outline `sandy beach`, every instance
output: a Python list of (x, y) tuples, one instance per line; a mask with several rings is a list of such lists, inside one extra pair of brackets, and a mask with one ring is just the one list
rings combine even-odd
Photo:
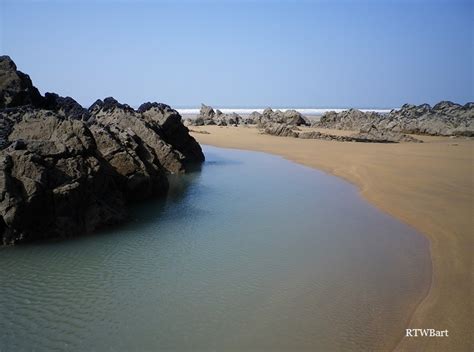
[[(407, 328), (430, 328), (449, 331), (449, 338), (404, 338), (405, 331), (393, 332), (401, 336), (396, 351), (468, 351), (472, 345), (472, 300), (473, 268), (472, 255), (474, 228), (474, 173), (474, 140), (452, 139), (445, 137), (421, 137), (425, 143), (377, 144), (369, 143), (355, 143), (302, 139), (262, 135), (256, 128), (242, 127), (192, 126), (193, 136), (201, 143), (215, 146), (260, 151), (278, 155), (301, 164), (319, 169), (345, 179), (358, 187), (362, 196), (377, 207), (415, 228), (430, 239), (433, 270), (431, 287), (428, 294), (407, 319)], [(348, 131), (338, 131), (344, 135)]]

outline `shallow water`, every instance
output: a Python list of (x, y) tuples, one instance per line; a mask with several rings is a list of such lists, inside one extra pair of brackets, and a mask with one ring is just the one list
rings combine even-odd
[(425, 294), (430, 281), (431, 266), (427, 241), (419, 233), (372, 207), (359, 196), (355, 187), (332, 176), (267, 154), (205, 147), (206, 161), (200, 173), (175, 178), (168, 199), (143, 203), (132, 208), (133, 220), (122, 226), (94, 235), (66, 241), (0, 249), (0, 351), (43, 350), (215, 350), (318, 350), (331, 351), (383, 349), (393, 346), (402, 335), (410, 313)]

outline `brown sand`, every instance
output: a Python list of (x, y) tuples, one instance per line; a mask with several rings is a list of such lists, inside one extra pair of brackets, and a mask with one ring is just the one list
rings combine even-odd
[(474, 206), (474, 140), (453, 139), (442, 137), (423, 137), (424, 143), (383, 144), (338, 142), (332, 141), (311, 140), (263, 135), (255, 128), (242, 127), (192, 126), (193, 130), (210, 132), (210, 134), (192, 133), (200, 143), (216, 146), (261, 151), (279, 155), (299, 163), (320, 169), (343, 178), (358, 186), (363, 197), (388, 213), (411, 225), (426, 235), (430, 239), (433, 270), (432, 284), (427, 296), (407, 320), (407, 328), (431, 328), (449, 331), (449, 338), (430, 338), (426, 337), (410, 338), (404, 337), (405, 331), (393, 332), (401, 337), (396, 349), (402, 351), (472, 351), (473, 313), (472, 309), (474, 272), (473, 268)]

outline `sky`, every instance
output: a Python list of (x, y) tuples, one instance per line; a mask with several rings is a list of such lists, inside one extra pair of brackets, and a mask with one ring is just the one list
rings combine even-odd
[(21, 71), (28, 73), (42, 93), (52, 91), (64, 96), (71, 96), (86, 107), (97, 99), (112, 96), (121, 102), (136, 106), (145, 101), (159, 101), (178, 107), (196, 107), (201, 103), (221, 107), (321, 107), (393, 108), (406, 103), (436, 103), (442, 99), (463, 103), (474, 100), (474, 1), (438, 0), (269, 1), (228, 0), (218, 1), (150, 1), (102, 0), (94, 1), (0, 0), (0, 53), (11, 57)]

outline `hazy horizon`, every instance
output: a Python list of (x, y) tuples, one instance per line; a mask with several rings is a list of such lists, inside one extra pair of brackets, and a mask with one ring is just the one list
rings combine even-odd
[(198, 107), (202, 104), (233, 108), (241, 107), (356, 108), (396, 108), (405, 103), (433, 105), (442, 100), (450, 100), (462, 104), (474, 100), (473, 40), (473, 4), (469, 1), (306, 1), (203, 1), (105, 1), (76, 3), (61, 0), (17, 1), (4, 0), (0, 4), (0, 51), (13, 59), (20, 70), (28, 74), (41, 93), (48, 91), (72, 97), (87, 108), (96, 100), (111, 96), (134, 107), (146, 101), (163, 102), (177, 108)]

